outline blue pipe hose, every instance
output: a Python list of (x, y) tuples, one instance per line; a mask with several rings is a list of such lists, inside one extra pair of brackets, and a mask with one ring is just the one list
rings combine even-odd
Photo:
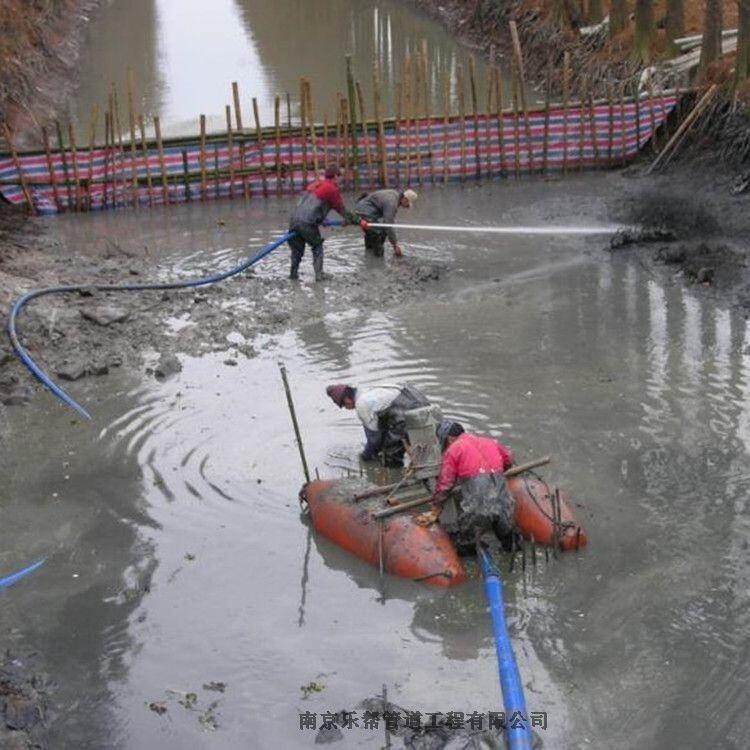
[(42, 559), (25, 568), (1, 579), (0, 580), (0, 589), (8, 588), (20, 580), (32, 573), (44, 564), (46, 560)]
[[(228, 271), (197, 279), (170, 283), (94, 285), (87, 284), (58, 286), (35, 290), (24, 295), (13, 303), (9, 316), (7, 330), (15, 354), (32, 374), (38, 380), (54, 395), (84, 418), (91, 419), (89, 412), (51, 379), (34, 361), (20, 342), (16, 327), (16, 318), (25, 305), (34, 299), (51, 294), (75, 293), (85, 289), (109, 292), (127, 292), (153, 290), (166, 290), (205, 286), (225, 280), (241, 273), (257, 263), (293, 236), (295, 232), (287, 232), (261, 249), (254, 255)], [(324, 222), (333, 226), (334, 222)]]
[[(533, 743), (523, 687), (520, 674), (514, 654), (506, 624), (503, 603), (503, 589), (499, 572), (485, 550), (478, 548), (484, 579), (485, 592), (492, 620), (501, 689), (506, 719), (506, 732), (510, 750), (532, 750)], [(511, 720), (514, 714), (519, 715), (523, 718), (516, 727), (511, 726)]]

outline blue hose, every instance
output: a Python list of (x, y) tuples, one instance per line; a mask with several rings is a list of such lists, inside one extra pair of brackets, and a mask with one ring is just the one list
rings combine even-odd
[(35, 571), (45, 563), (46, 559), (42, 559), (15, 573), (1, 579), (0, 580), (0, 590), (11, 586), (23, 578)]
[[(499, 572), (486, 552), (479, 547), (478, 551), (484, 576), (485, 592), (492, 619), (499, 675), (506, 720), (506, 731), (510, 750), (532, 750), (533, 745), (523, 686), (506, 625), (503, 602), (503, 590)], [(514, 713), (518, 717), (517, 726), (512, 726)]]
[(16, 317), (25, 305), (35, 298), (56, 293), (74, 293), (86, 289), (110, 292), (125, 291), (165, 290), (204, 286), (222, 281), (241, 273), (257, 263), (293, 236), (295, 232), (287, 232), (235, 267), (225, 272), (198, 279), (171, 283), (135, 284), (92, 285), (85, 284), (51, 287), (32, 291), (17, 299), (10, 310), (7, 330), (14, 352), (31, 373), (49, 390), (58, 398), (86, 419), (91, 419), (90, 413), (50, 378), (34, 361), (19, 340), (16, 328)]

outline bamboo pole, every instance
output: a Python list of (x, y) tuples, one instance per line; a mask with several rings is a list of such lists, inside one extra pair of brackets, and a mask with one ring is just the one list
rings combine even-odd
[(43, 126), (41, 130), (47, 163), (53, 195), (57, 211), (60, 213), (63, 209), (60, 199), (57, 184), (57, 179), (51, 156), (51, 149), (49, 139), (49, 134), (47, 128)]
[(327, 169), (329, 165), (329, 123), (327, 111), (324, 115), (323, 128), (323, 143), (324, 165), (324, 169)]
[(407, 49), (405, 56), (402, 90), (404, 99), (404, 114), (406, 129), (406, 184), (411, 184), (412, 154), (411, 132), (412, 92), (412, 82), (411, 57)]
[(507, 169), (504, 136), (503, 93), (503, 86), (502, 69), (498, 66), (495, 79), (496, 87), (496, 111), (498, 131), (500, 172), (501, 176), (506, 173)]
[(594, 158), (596, 166), (599, 166), (599, 157), (600, 159), (598, 140), (598, 125), (596, 117), (596, 111), (593, 94), (593, 90), (590, 90), (588, 98), (590, 126), (592, 140), (594, 152)]
[(260, 122), (257, 98), (253, 96), (252, 100), (253, 114), (256, 127), (256, 135), (259, 152), (260, 167), (263, 195), (264, 197), (268, 197), (268, 191), (266, 170), (263, 134)]
[(128, 68), (126, 72), (127, 90), (128, 117), (130, 137), (130, 148), (132, 188), (134, 196), (134, 204), (137, 209), (139, 205), (139, 185), (137, 167), (137, 155), (136, 142), (135, 119), (134, 96), (134, 77), (132, 69)]
[(293, 191), (295, 187), (294, 182), (294, 140), (292, 136), (291, 98), (290, 92), (285, 92), (287, 124), (288, 159), (289, 157), (288, 170), (291, 190)]
[(235, 117), (236, 129), (238, 140), (241, 176), (243, 192), (244, 197), (247, 201), (250, 195), (245, 169), (246, 161), (244, 131), (242, 121), (242, 114), (238, 84), (235, 80), (232, 84), (233, 101)]
[(206, 157), (206, 118), (204, 114), (200, 114), (200, 138), (199, 142), (200, 146), (199, 157), (201, 188), (201, 201), (205, 201), (207, 198), (207, 180)]
[(14, 137), (7, 123), (3, 123), (5, 137), (11, 151), (11, 157), (15, 168), (17, 172), (22, 191), (31, 215), (36, 215), (37, 211), (25, 176), (23, 172), (22, 166), (16, 150), (15, 141)]
[(298, 447), (304, 475), (307, 483), (310, 483), (310, 475), (303, 445), (300, 428), (298, 423), (292, 395), (288, 380), (287, 371), (284, 364), (279, 363), (280, 371), (295, 435), (296, 440)]
[(654, 114), (655, 100), (652, 75), (650, 69), (647, 75), (647, 88), (649, 100), (650, 125), (652, 150), (654, 153), (658, 152), (657, 132), (658, 128), (656, 124), (656, 119)]
[(182, 156), (183, 174), (183, 179), (185, 191), (185, 198), (187, 202), (191, 202), (192, 198), (192, 192), (190, 186), (188, 158), (187, 150), (183, 148), (181, 151)]
[(529, 109), (526, 96), (526, 85), (522, 51), (516, 23), (515, 21), (510, 21), (509, 25), (512, 39), (518, 79), (518, 85), (520, 101), (524, 116), (525, 129), (527, 144), (529, 172), (534, 172), (533, 140), (529, 114)]
[(225, 105), (225, 112), (227, 139), (228, 159), (229, 181), (229, 197), (234, 198), (234, 184), (235, 180), (234, 157), (233, 135), (231, 113), (231, 109), (230, 105)]
[[(119, 110), (119, 100), (116, 87), (114, 83), (111, 84), (112, 89), (113, 101), (114, 123), (116, 128), (117, 142), (118, 166), (118, 174), (127, 186), (127, 180), (124, 176), (124, 169), (125, 155), (122, 134), (122, 128)], [(131, 191), (127, 191), (131, 193), (131, 198), (134, 199)]]
[(491, 65), (488, 72), (488, 81), (485, 104), (486, 104), (485, 115), (485, 142), (486, 172), (488, 177), (492, 176), (493, 170), (491, 132), (491, 117), (492, 103), (494, 88), (494, 66)]
[(308, 125), (313, 164), (313, 171), (317, 174), (319, 170), (319, 163), (317, 145), (317, 137), (314, 118), (313, 109), (311, 89), (311, 85), (309, 79), (304, 79), (305, 104), (306, 110), (306, 120)]
[(104, 172), (103, 199), (103, 205), (105, 208), (109, 206), (108, 194), (109, 172), (109, 150), (111, 123), (110, 111), (105, 111), (104, 123), (105, 123)]
[(424, 91), (423, 95), (424, 103), (424, 114), (427, 125), (427, 138), (430, 161), (430, 180), (434, 184), (436, 179), (435, 172), (433, 144), (431, 101), (431, 90), (429, 72), (427, 39), (422, 39), (421, 45), (422, 76)]
[(608, 110), (608, 116), (609, 120), (608, 125), (608, 130), (607, 161), (609, 166), (612, 166), (613, 156), (614, 122), (614, 112), (613, 108), (614, 94), (614, 88), (610, 79), (607, 86)]
[(108, 98), (109, 126), (109, 140), (108, 157), (111, 182), (111, 186), (112, 206), (116, 208), (118, 200), (118, 190), (116, 160), (115, 126), (114, 111), (114, 95), (111, 89)]
[(625, 98), (624, 85), (620, 87), (619, 95), (620, 113), (621, 137), (621, 163), (623, 167), (627, 165), (627, 128), (625, 106)]
[(96, 129), (98, 118), (98, 106), (95, 102), (91, 107), (89, 126), (88, 157), (87, 184), (87, 210), (91, 211), (93, 198), (92, 193), (94, 181), (93, 180), (93, 172), (94, 152), (96, 140)]
[(632, 82), (633, 98), (635, 105), (636, 131), (636, 152), (640, 151), (641, 126), (640, 107), (640, 95), (637, 77), (634, 77)]
[(353, 171), (353, 184), (355, 191), (358, 191), (360, 186), (359, 163), (359, 155), (358, 142), (356, 130), (356, 100), (355, 85), (352, 67), (352, 55), (346, 55), (346, 69), (348, 100), (349, 109), (348, 114), (350, 128), (351, 160), (351, 167)]
[(379, 168), (379, 178), (381, 186), (385, 187), (388, 183), (387, 151), (382, 109), (380, 74), (376, 61), (373, 66), (373, 94), (374, 112), (377, 124), (377, 141)]
[(72, 210), (74, 206), (73, 196), (72, 192), (68, 165), (65, 151), (62, 128), (59, 119), (55, 121), (58, 145), (58, 149), (61, 159), (66, 190), (67, 198), (67, 210)]
[(403, 82), (396, 82), (395, 89), (396, 104), (395, 109), (395, 165), (396, 183), (401, 185), (401, 126), (403, 99)]
[(414, 119), (414, 141), (416, 145), (416, 167), (418, 184), (421, 186), (423, 177), (422, 164), (422, 149), (420, 119), (420, 102), (422, 89), (421, 70), (421, 63), (420, 56), (415, 53), (413, 60), (414, 69), (412, 106)]
[(581, 84), (578, 107), (579, 133), (579, 149), (577, 165), (577, 170), (582, 171), (584, 164), (585, 142), (585, 111), (584, 98), (588, 83), (588, 78), (584, 76)]
[(300, 77), (299, 86), (300, 120), (302, 155), (302, 165), (303, 179), (302, 188), (306, 187), (308, 180), (307, 146), (306, 129), (306, 103), (304, 79)]
[(551, 97), (551, 69), (552, 67), (551, 58), (548, 58), (545, 85), (545, 100), (544, 105), (545, 117), (544, 134), (543, 157), (543, 174), (549, 174), (549, 137), (550, 119)]
[(157, 144), (161, 178), (164, 205), (169, 205), (169, 195), (166, 168), (159, 116), (154, 116), (153, 120)]
[(221, 197), (220, 175), (221, 175), (219, 163), (219, 150), (217, 145), (215, 143), (213, 152), (214, 154), (214, 198), (217, 199)]
[(375, 183), (373, 168), (372, 157), (370, 146), (370, 139), (365, 109), (365, 103), (360, 82), (356, 80), (355, 84), (357, 97), (360, 113), (360, 120), (363, 140), (364, 144), (365, 158), (367, 167), (368, 183), (370, 189), (374, 189)]
[(474, 56), (472, 55), (469, 60), (469, 71), (470, 93), (472, 108), (472, 114), (474, 126), (474, 147), (475, 169), (475, 176), (478, 180), (481, 176), (481, 163), (478, 110), (478, 102), (476, 78), (476, 68)]
[(75, 210), (79, 213), (81, 210), (81, 195), (80, 178), (78, 165), (77, 148), (74, 130), (71, 120), (68, 120), (68, 132), (73, 168), (73, 172), (75, 188)]
[(466, 139), (465, 116), (465, 96), (464, 87), (465, 83), (463, 66), (459, 65), (457, 68), (457, 92), (459, 116), (460, 134), (460, 181), (464, 182), (465, 178), (466, 164)]
[(512, 96), (513, 118), (514, 156), (514, 170), (515, 178), (519, 180), (520, 174), (520, 141), (519, 108), (520, 108), (518, 94), (518, 76), (516, 66), (514, 62), (511, 67), (511, 82)]
[(443, 183), (447, 184), (449, 177), (449, 138), (450, 116), (450, 78), (446, 75), (443, 80)]
[(150, 208), (153, 205), (153, 190), (147, 141), (145, 134), (145, 127), (143, 115), (139, 113), (138, 121), (141, 141), (141, 145), (146, 175), (148, 200)]
[(351, 159), (350, 144), (349, 101), (347, 97), (342, 96), (340, 100), (342, 113), (341, 114), (342, 122), (344, 177), (344, 185), (352, 185), (353, 167)]
[(566, 49), (563, 59), (563, 166), (563, 175), (566, 175), (568, 170), (568, 115), (570, 91), (570, 55)]
[(276, 195), (280, 197), (282, 189), (281, 186), (282, 176), (281, 153), (281, 136), (280, 113), (280, 96), (276, 93), (274, 101), (274, 128), (275, 150), (276, 178)]

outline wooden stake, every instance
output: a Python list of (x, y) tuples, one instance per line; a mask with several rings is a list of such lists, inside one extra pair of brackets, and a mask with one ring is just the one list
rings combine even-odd
[(264, 148), (263, 134), (260, 122), (257, 98), (253, 96), (252, 101), (253, 111), (256, 129), (256, 135), (259, 152), (261, 179), (262, 182), (263, 196), (268, 198), (268, 192)]
[(51, 156), (51, 149), (49, 139), (49, 135), (46, 127), (42, 127), (42, 135), (47, 163), (53, 195), (57, 212), (61, 213), (63, 210), (58, 191), (56, 175)]
[(164, 205), (169, 205), (169, 194), (166, 168), (163, 145), (161, 133), (159, 116), (154, 116), (153, 120), (157, 144), (162, 186), (163, 199)]
[(323, 142), (324, 164), (324, 169), (327, 169), (329, 165), (329, 152), (328, 148), (329, 130), (329, 124), (328, 115), (327, 113), (324, 114), (323, 131)]
[(134, 204), (137, 209), (139, 205), (139, 187), (137, 167), (137, 154), (136, 143), (135, 120), (134, 97), (134, 77), (132, 69), (128, 68), (126, 73), (127, 87), (128, 118), (129, 122), (130, 140), (131, 173), (133, 196), (134, 194)]
[(303, 180), (302, 187), (305, 188), (308, 181), (307, 144), (306, 129), (306, 101), (304, 79), (300, 78), (299, 88), (300, 94), (299, 99), (301, 139), (302, 151), (302, 164)]
[(306, 458), (300, 430), (293, 401), (292, 395), (288, 380), (286, 368), (283, 364), (279, 363), (279, 366), (291, 418), (305, 478), (308, 484), (310, 481), (310, 475)]
[(527, 143), (528, 159), (528, 168), (531, 173), (534, 169), (533, 140), (529, 114), (529, 109), (526, 97), (526, 85), (522, 51), (516, 23), (515, 21), (510, 21), (510, 28), (516, 62), (516, 68), (518, 79), (517, 81), (521, 106), (524, 114), (525, 131)]
[(563, 175), (567, 175), (568, 163), (568, 114), (570, 90), (570, 55), (566, 49), (563, 59)]
[(355, 85), (352, 67), (352, 55), (346, 55), (346, 68), (348, 99), (349, 108), (348, 115), (350, 127), (351, 149), (351, 158), (353, 174), (353, 184), (355, 191), (359, 191), (360, 186), (359, 163), (359, 153), (356, 126), (356, 100)]
[(95, 102), (91, 107), (89, 127), (88, 158), (87, 183), (87, 210), (92, 211), (92, 204), (94, 184), (93, 175), (94, 153), (96, 138), (96, 130), (98, 118), (98, 106)]
[(153, 204), (153, 190), (150, 166), (149, 161), (149, 156), (148, 147), (145, 134), (145, 127), (143, 115), (139, 114), (138, 121), (141, 141), (141, 145), (146, 175), (148, 200), (150, 208)]
[(653, 83), (653, 79), (650, 70), (647, 75), (647, 88), (649, 100), (649, 117), (651, 137), (651, 142), (652, 150), (654, 153), (658, 152), (657, 132), (656, 119), (654, 114), (655, 102)]
[(478, 180), (481, 176), (480, 147), (478, 109), (478, 98), (477, 93), (475, 61), (473, 54), (469, 61), (469, 69), (470, 91), (474, 129), (474, 142), (475, 176)]
[(596, 110), (594, 102), (593, 89), (589, 91), (588, 99), (590, 123), (590, 128), (594, 152), (594, 157), (595, 165), (599, 167), (599, 157), (600, 159), (598, 140), (598, 125), (596, 117)]
[(71, 120), (68, 120), (68, 129), (69, 141), (73, 166), (73, 170), (75, 186), (75, 210), (80, 213), (81, 210), (81, 192), (80, 179), (78, 166), (77, 149), (74, 130)]
[(246, 164), (245, 142), (240, 99), (238, 87), (238, 83), (235, 80), (232, 84), (233, 99), (236, 127), (236, 131), (239, 143), (240, 171), (244, 197), (247, 201), (250, 195), (245, 168)]
[(577, 165), (578, 172), (582, 170), (584, 165), (585, 141), (585, 109), (584, 98), (587, 87), (587, 78), (585, 75), (582, 80), (580, 91), (578, 107), (579, 131), (579, 149)]
[(543, 174), (549, 174), (549, 137), (550, 119), (551, 97), (551, 71), (552, 65), (551, 58), (548, 57), (545, 86), (545, 116), (544, 135), (543, 158)]
[(107, 152), (111, 182), (112, 206), (116, 208), (118, 200), (118, 187), (117, 180), (116, 157), (114, 114), (114, 96), (111, 90), (108, 96), (109, 132), (109, 145)]
[(206, 118), (204, 114), (200, 114), (200, 142), (199, 161), (200, 169), (201, 191), (200, 196), (201, 201), (205, 201), (207, 198), (207, 180), (206, 157), (205, 148), (206, 150)]
[(514, 155), (514, 173), (517, 180), (520, 176), (520, 127), (519, 122), (520, 118), (519, 111), (520, 107), (518, 93), (518, 77), (516, 65), (514, 62), (511, 67), (511, 81), (512, 95), (513, 117)]
[(14, 137), (7, 123), (3, 123), (5, 137), (11, 151), (11, 155), (14, 166), (18, 174), (20, 185), (30, 213), (32, 215), (36, 215), (37, 213), (30, 190), (19, 159), (15, 145)]
[(466, 163), (466, 139), (465, 116), (464, 72), (463, 68), (460, 64), (457, 68), (457, 90), (459, 117), (460, 133), (460, 179), (462, 183), (465, 179)]
[(609, 80), (607, 87), (608, 109), (608, 115), (609, 119), (608, 128), (608, 135), (607, 158), (608, 165), (611, 166), (613, 159), (614, 118), (613, 102), (614, 100), (614, 90), (612, 82)]
[(373, 67), (373, 84), (374, 112), (377, 124), (377, 141), (379, 168), (379, 177), (380, 185), (384, 187), (388, 184), (387, 151), (382, 109), (381, 102), (381, 94), (380, 73), (376, 62)]
[(185, 191), (185, 198), (187, 202), (191, 202), (192, 196), (189, 177), (188, 155), (186, 149), (182, 149), (181, 154), (182, 154), (183, 174), (183, 179)]
[(214, 198), (219, 199), (221, 194), (220, 183), (219, 150), (217, 145), (215, 144), (213, 149), (214, 157)]
[(317, 175), (319, 168), (317, 149), (317, 142), (312, 103), (311, 85), (308, 79), (303, 79), (305, 118), (307, 123), (312, 157), (312, 165), (314, 173)]
[[(114, 119), (113, 121), (116, 128), (117, 140), (118, 168), (118, 174), (122, 179), (125, 185), (127, 185), (127, 180), (124, 176), (124, 165), (125, 161), (121, 122), (119, 112), (119, 101), (115, 84), (111, 84), (112, 90)], [(132, 191), (127, 191), (131, 193), (131, 200), (136, 198), (132, 195)]]
[(280, 114), (280, 97), (276, 93), (274, 101), (274, 127), (275, 149), (276, 179), (276, 195), (280, 197), (282, 189), (281, 186), (282, 176), (281, 153), (281, 137)]
[(395, 86), (396, 105), (395, 130), (395, 164), (396, 184), (401, 184), (401, 127), (403, 96), (403, 82), (398, 82)]
[(74, 206), (73, 198), (68, 167), (64, 144), (62, 129), (58, 119), (56, 122), (56, 128), (58, 145), (58, 149), (61, 159), (67, 196), (67, 210), (72, 210)]
[(373, 169), (372, 156), (370, 146), (370, 140), (365, 110), (365, 103), (360, 82), (356, 80), (355, 84), (358, 104), (360, 112), (360, 120), (365, 153), (365, 158), (367, 167), (368, 181), (368, 185), (371, 190), (375, 188), (375, 181)]
[(234, 167), (234, 154), (233, 137), (231, 115), (231, 109), (229, 105), (225, 105), (225, 111), (227, 138), (229, 178), (229, 197), (233, 199), (234, 195), (235, 170)]
[(507, 173), (507, 166), (505, 150), (504, 135), (503, 92), (503, 85), (502, 70), (499, 66), (496, 71), (495, 84), (496, 82), (496, 113), (498, 130), (500, 175)]
[(491, 132), (490, 124), (491, 120), (492, 101), (494, 90), (494, 66), (490, 66), (488, 73), (488, 82), (486, 95), (485, 126), (485, 144), (486, 172), (489, 178), (492, 176), (493, 170)]
[(420, 121), (420, 101), (422, 89), (420, 56), (415, 55), (414, 60), (414, 65), (413, 92), (412, 103), (415, 135), (414, 140), (416, 147), (417, 179), (419, 185), (422, 185), (422, 149)]
[(403, 81), (404, 113), (406, 132), (406, 185), (411, 183), (412, 150), (411, 137), (412, 92), (411, 56), (407, 50), (404, 65)]
[(427, 40), (422, 38), (421, 45), (422, 76), (424, 91), (423, 95), (424, 103), (424, 114), (427, 124), (427, 138), (430, 162), (430, 178), (432, 183), (435, 184), (435, 172), (432, 127), (431, 100), (431, 91), (428, 60), (428, 53)]
[(291, 97), (289, 92), (285, 92), (286, 108), (287, 117), (288, 151), (289, 162), (288, 163), (288, 170), (290, 182), (290, 189), (293, 191), (295, 187), (294, 182), (294, 161), (293, 144), (294, 140), (292, 134), (291, 101)]
[(624, 85), (620, 87), (619, 103), (620, 107), (621, 142), (621, 163), (623, 167), (627, 165), (627, 130), (625, 104), (625, 98)]
[(449, 138), (450, 116), (450, 77), (445, 75), (443, 81), (443, 183), (447, 185), (449, 177)]
[(352, 172), (353, 166), (351, 162), (350, 143), (349, 103), (347, 98), (342, 96), (340, 101), (342, 110), (341, 118), (342, 122), (343, 148), (343, 159), (344, 185), (352, 184)]
[(104, 168), (103, 201), (103, 205), (106, 209), (109, 205), (108, 196), (109, 168), (109, 148), (110, 140), (111, 122), (110, 111), (105, 111), (105, 145)]
[(640, 152), (641, 127), (640, 106), (640, 97), (638, 76), (634, 76), (632, 83), (633, 97), (635, 105), (636, 129), (636, 153)]

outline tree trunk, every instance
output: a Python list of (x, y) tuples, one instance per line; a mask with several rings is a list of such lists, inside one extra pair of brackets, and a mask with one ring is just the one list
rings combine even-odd
[(720, 57), (721, 53), (722, 19), (722, 4), (721, 0), (706, 0), (703, 35), (699, 70), (703, 72), (706, 70), (709, 64), (715, 61)]
[(609, 33), (611, 39), (624, 30), (627, 24), (628, 13), (626, 0), (611, 0), (610, 10)]
[(653, 4), (652, 0), (636, 0), (635, 11), (635, 31), (633, 57), (639, 63), (647, 65), (651, 62), (651, 47), (655, 33), (655, 27), (653, 11)]
[(671, 56), (678, 54), (678, 49), (674, 44), (674, 40), (680, 37), (684, 34), (684, 0), (667, 0), (666, 27), (666, 35), (668, 43), (668, 50)]
[(738, 0), (738, 42), (735, 73), (735, 81), (736, 85), (742, 85), (747, 79), (750, 74), (750, 0)]
[(589, 0), (588, 9), (588, 15), (587, 20), (589, 24), (594, 25), (600, 23), (603, 19), (603, 5), (602, 0)]

